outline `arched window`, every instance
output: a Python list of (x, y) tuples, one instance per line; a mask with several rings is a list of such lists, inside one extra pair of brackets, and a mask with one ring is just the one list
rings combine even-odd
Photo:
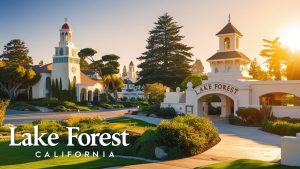
[(224, 49), (230, 49), (230, 40), (227, 36), (224, 40)]
[(50, 77), (47, 77), (46, 80), (46, 89), (49, 90), (51, 86), (51, 81)]
[(218, 68), (215, 68), (215, 72), (218, 72)]
[(239, 39), (240, 38), (236, 37), (236, 48), (239, 49)]

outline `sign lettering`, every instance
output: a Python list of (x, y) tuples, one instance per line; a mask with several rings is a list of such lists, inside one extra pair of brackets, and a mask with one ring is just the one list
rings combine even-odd
[(196, 94), (198, 95), (206, 91), (215, 90), (221, 91), (220, 90), (228, 92), (232, 94), (235, 94), (240, 90), (235, 87), (229, 84), (223, 83), (205, 83), (207, 84), (203, 84), (196, 88), (195, 89)]

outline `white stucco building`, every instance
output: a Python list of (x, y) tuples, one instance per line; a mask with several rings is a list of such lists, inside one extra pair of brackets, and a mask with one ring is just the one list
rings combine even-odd
[(239, 107), (255, 107), (259, 108), (264, 103), (272, 104), (272, 110), (275, 116), (280, 117), (285, 117), (300, 118), (300, 80), (288, 80), (276, 81), (278, 80), (262, 81), (252, 80), (250, 76), (248, 75), (247, 66), (250, 61), (248, 57), (239, 50), (239, 40), (243, 35), (229, 21), (226, 26), (216, 34), (219, 39), (219, 48), (215, 54), (207, 59), (211, 68), (211, 72), (208, 73), (208, 80), (203, 81), (202, 85), (192, 88), (192, 84), (188, 84), (186, 92), (180, 92), (179, 87), (176, 92), (166, 92), (164, 102), (160, 104), (163, 107), (173, 107), (179, 113), (188, 113), (207, 116), (208, 112), (208, 106), (207, 97), (211, 95), (218, 95), (221, 101), (221, 117), (226, 117), (236, 112)]
[(137, 78), (137, 74), (136, 72), (134, 63), (131, 61), (128, 67), (129, 68), (128, 72), (126, 66), (123, 67), (123, 71), (121, 77), (123, 79), (124, 83), (124, 85), (120, 92), (118, 92), (119, 99), (120, 98), (124, 98), (131, 99), (144, 98), (144, 86), (136, 84)]
[(55, 81), (57, 79), (61, 82), (63, 91), (69, 89), (69, 84), (74, 82), (76, 85), (76, 95), (77, 101), (92, 101), (99, 98), (99, 94), (104, 90), (101, 84), (99, 79), (92, 78), (94, 77), (88, 75), (85, 71), (81, 71), (80, 66), (80, 59), (78, 56), (78, 51), (73, 42), (73, 36), (72, 29), (66, 20), (59, 31), (59, 36), (60, 38), (58, 46), (55, 49), (53, 57), (53, 63), (48, 64), (44, 65), (36, 65), (31, 67), (42, 76), (39, 82), (32, 87), (32, 96), (34, 99), (41, 98), (50, 97), (48, 86), (50, 85), (51, 81)]

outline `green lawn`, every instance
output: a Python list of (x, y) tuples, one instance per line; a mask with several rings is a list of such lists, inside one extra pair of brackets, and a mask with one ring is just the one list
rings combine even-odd
[(124, 123), (129, 126), (133, 126), (148, 127), (152, 127), (156, 125), (152, 124), (151, 124), (144, 121), (131, 118), (126, 117), (123, 117), (114, 119), (110, 120), (106, 120), (110, 123)]
[(267, 162), (263, 161), (246, 159), (242, 159), (238, 160), (219, 163), (205, 166), (196, 168), (197, 169), (300, 169), (300, 167), (292, 167), (281, 165), (274, 163)]
[(23, 169), (21, 168), (28, 169), (26, 168), (35, 169), (41, 168), (58, 169), (89, 169), (109, 167), (116, 166), (120, 166), (134, 164), (145, 163), (142, 161), (136, 160), (132, 160), (120, 158), (100, 158), (101, 152), (100, 150), (99, 154), (99, 158), (95, 157), (85, 157), (77, 158), (73, 156), (69, 158), (68, 157), (48, 158), (35, 158), (35, 152), (38, 151), (44, 152), (48, 151), (50, 154), (55, 151), (59, 152), (64, 151), (70, 151), (74, 149), (63, 145), (59, 145), (55, 147), (41, 147), (43, 146), (35, 147), (8, 147), (9, 142), (5, 141), (0, 141), (0, 169)]

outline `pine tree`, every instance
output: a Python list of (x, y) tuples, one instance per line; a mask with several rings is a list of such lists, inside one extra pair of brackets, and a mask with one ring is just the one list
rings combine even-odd
[(249, 71), (249, 75), (251, 75), (253, 79), (260, 80), (266, 80), (270, 79), (268, 78), (268, 74), (265, 70), (264, 72), (261, 67), (257, 61), (255, 57), (251, 62), (250, 65)]
[(4, 46), (3, 54), (1, 56), (0, 54), (0, 58), (4, 58), (8, 59), (8, 63), (23, 65), (32, 64), (32, 59), (29, 55), (28, 57), (29, 50), (26, 46), (24, 41), (22, 41), (19, 39), (14, 39), (12, 40)]
[(140, 78), (139, 81), (140, 84), (152, 83), (159, 82), (167, 86), (174, 88), (180, 85), (180, 84), (187, 76), (191, 74), (189, 63), (193, 60), (189, 59), (194, 55), (189, 51), (193, 48), (186, 45), (181, 42), (184, 37), (185, 36), (179, 35), (180, 30), (183, 26), (178, 26), (171, 16), (166, 13), (158, 18), (158, 20), (155, 24), (154, 29), (149, 32), (150, 36), (147, 40), (146, 52), (145, 52), (138, 58), (142, 63), (138, 67), (142, 69), (138, 74)]

